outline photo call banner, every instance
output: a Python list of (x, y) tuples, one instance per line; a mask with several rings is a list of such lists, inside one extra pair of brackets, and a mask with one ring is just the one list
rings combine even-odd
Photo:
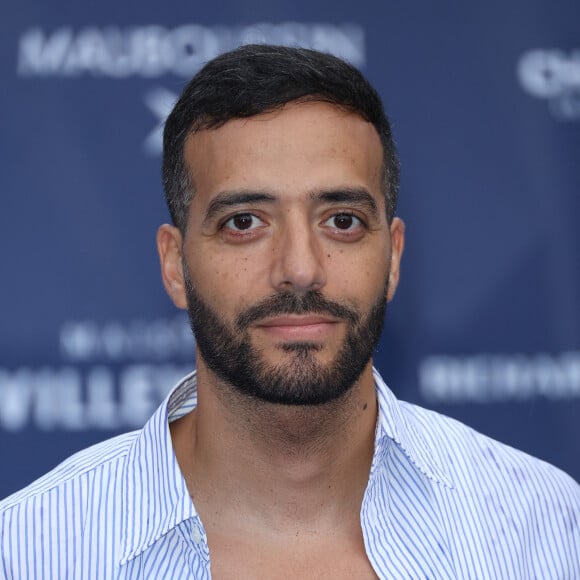
[(155, 241), (157, 226), (169, 220), (163, 197), (160, 173), (163, 122), (188, 79), (209, 59), (242, 44), (260, 42), (315, 48), (341, 57), (359, 67), (381, 94), (392, 124), (401, 159), (400, 217), (406, 222), (407, 240), (398, 295), (389, 305), (383, 337), (374, 362), (398, 397), (450, 415), (486, 434), (555, 464), (580, 481), (580, 3), (570, 0), (491, 0), (485, 3), (319, 2), (142, 2), (138, 11), (109, 0), (88, 7), (64, 1), (25, 0), (4, 7), (0, 27), (1, 106), (0, 237), (0, 499), (29, 483), (75, 451), (116, 434), (141, 427), (175, 383), (195, 366), (195, 344), (185, 314), (173, 307), (161, 284)]

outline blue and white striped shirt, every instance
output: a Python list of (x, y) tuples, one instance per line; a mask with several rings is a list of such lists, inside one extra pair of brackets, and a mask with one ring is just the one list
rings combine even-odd
[[(375, 371), (379, 407), (374, 456), (361, 510), (361, 521), (368, 558), (380, 578), (574, 579), (580, 579), (580, 486), (560, 470), (482, 435), (454, 420), (396, 399)], [(197, 401), (195, 373), (184, 378), (141, 430), (119, 436), (77, 453), (45, 476), (0, 503), (0, 579), (137, 579), (211, 578), (210, 557), (203, 525), (190, 498), (172, 447), (168, 423), (192, 410)]]

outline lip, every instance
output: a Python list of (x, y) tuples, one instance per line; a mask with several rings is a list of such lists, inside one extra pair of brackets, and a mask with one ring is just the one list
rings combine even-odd
[(286, 315), (278, 317), (272, 318), (260, 322), (257, 327), (274, 338), (285, 340), (319, 340), (325, 338), (334, 331), (336, 324), (341, 321), (336, 319), (318, 315), (307, 315), (303, 316), (293, 315)]
[(289, 326), (293, 327), (317, 325), (322, 324), (334, 324), (338, 322), (336, 319), (318, 315), (287, 315), (268, 319), (259, 323), (258, 326), (267, 328)]

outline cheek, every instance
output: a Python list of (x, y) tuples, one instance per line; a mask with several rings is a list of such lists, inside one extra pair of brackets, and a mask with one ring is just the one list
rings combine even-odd
[(367, 303), (374, 302), (384, 291), (389, 268), (388, 252), (381, 247), (381, 251), (367, 252), (362, 251), (352, 253), (348, 251), (340, 250), (327, 254), (328, 262), (328, 283), (329, 291), (334, 292), (331, 288), (349, 298), (355, 303)]
[(224, 314), (241, 310), (244, 305), (252, 302), (252, 296), (259, 294), (259, 282), (261, 274), (258, 269), (259, 261), (246, 256), (237, 256), (233, 258), (224, 253), (216, 252), (200, 252), (192, 260), (188, 260), (190, 274), (194, 283), (206, 302), (218, 312)]

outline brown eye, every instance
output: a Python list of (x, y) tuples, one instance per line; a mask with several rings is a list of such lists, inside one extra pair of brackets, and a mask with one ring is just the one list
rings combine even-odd
[(349, 214), (339, 214), (334, 217), (334, 226), (339, 229), (346, 230), (352, 227), (354, 223), (355, 217)]
[(248, 214), (238, 214), (232, 217), (225, 222), (223, 228), (235, 231), (246, 231), (251, 230), (263, 225), (262, 220), (256, 216), (252, 214), (246, 213)]
[(328, 233), (332, 233), (340, 239), (346, 241), (355, 241), (364, 235), (364, 233), (367, 227), (365, 222), (362, 219), (355, 215), (344, 211), (345, 212), (336, 213), (332, 215), (324, 221), (323, 225), (331, 231)]
[(244, 215), (238, 215), (233, 218), (232, 222), (236, 229), (244, 230), (250, 228), (252, 225), (252, 219), (253, 221), (252, 215), (246, 214)]

